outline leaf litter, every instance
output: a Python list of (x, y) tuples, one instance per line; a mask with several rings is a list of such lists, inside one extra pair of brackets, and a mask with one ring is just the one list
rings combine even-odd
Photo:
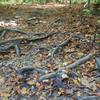
[[(98, 16), (90, 16), (86, 15), (81, 11), (83, 10), (82, 5), (77, 5), (70, 8), (65, 6), (60, 8), (59, 7), (45, 8), (44, 9), (41, 5), (41, 9), (37, 8), (33, 5), (31, 8), (27, 5), (19, 5), (13, 6), (8, 7), (1, 7), (0, 14), (2, 13), (0, 20), (5, 22), (0, 23), (0, 45), (0, 60), (0, 99), (5, 100), (61, 100), (65, 99), (80, 100), (100, 100), (100, 86), (99, 53), (99, 47), (97, 44), (100, 42), (97, 34), (95, 38), (95, 33), (99, 34), (96, 28), (100, 20)], [(15, 20), (11, 22), (16, 23), (16, 26), (12, 27), (9, 22), (13, 19)], [(16, 38), (26, 38), (20, 42), (16, 41)], [(6, 52), (1, 52), (3, 48)], [(12, 41), (13, 39), (14, 43), (8, 41)], [(4, 41), (7, 41), (6, 45)], [(5, 20), (9, 20), (8, 22)]]

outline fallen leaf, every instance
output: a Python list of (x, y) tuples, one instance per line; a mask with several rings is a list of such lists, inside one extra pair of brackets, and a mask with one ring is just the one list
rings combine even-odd
[(78, 85), (79, 83), (77, 79), (74, 79), (73, 82), (75, 85)]
[(81, 96), (81, 92), (79, 90), (77, 93), (78, 98), (79, 97)]
[(35, 82), (33, 80), (29, 80), (27, 83), (30, 85), (35, 85)]
[(66, 66), (68, 65), (68, 62), (65, 62), (61, 65)]
[(24, 94), (28, 94), (28, 92), (27, 88), (23, 87), (21, 90), (21, 93)]

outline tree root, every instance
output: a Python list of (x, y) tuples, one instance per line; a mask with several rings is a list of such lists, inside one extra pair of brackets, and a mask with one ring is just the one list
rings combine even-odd
[(33, 67), (29, 66), (31, 67), (27, 66), (29, 67), (23, 67), (17, 70), (16, 72), (19, 74), (23, 75), (27, 73), (29, 73), (33, 71), (36, 71), (42, 74), (45, 74), (46, 71), (41, 69), (42, 68), (37, 68)]
[(39, 82), (43, 81), (43, 80), (55, 78), (58, 74), (58, 72), (53, 72), (42, 76), (39, 78)]
[(63, 41), (61, 44), (57, 45), (54, 49), (53, 47), (53, 51), (52, 49), (51, 52), (48, 56), (54, 57), (54, 55), (58, 53), (59, 49), (61, 50), (63, 48), (67, 45), (68, 45), (68, 43), (72, 42), (70, 40), (67, 40)]
[(12, 48), (15, 48), (17, 56), (20, 56), (21, 51), (20, 50), (20, 46), (17, 44), (8, 44), (10, 45), (5, 46), (7, 45), (1, 45), (0, 48), (0, 53), (6, 52), (10, 52), (8, 51)]
[(16, 50), (16, 54), (19, 55), (21, 54), (19, 54), (20, 52), (20, 44), (22, 43), (29, 44), (29, 42), (33, 42), (40, 41), (49, 37), (53, 35), (54, 34), (56, 33), (49, 33), (51, 34), (47, 34), (47, 35), (43, 37), (39, 37), (35, 38), (37, 37), (34, 38), (34, 35), (32, 38), (28, 37), (19, 38), (15, 38), (10, 40), (1, 41), (0, 44), (0, 52), (4, 51), (8, 50), (7, 51), (12, 47), (14, 47)]
[(81, 97), (80, 100), (99, 100), (100, 98), (100, 96), (83, 96), (85, 97)]
[(16, 32), (21, 34), (28, 35), (28, 33), (21, 31), (17, 29), (1, 29), (0, 32), (1, 37), (0, 35), (0, 37), (3, 38), (4, 38), (7, 33), (10, 32)]
[(66, 66), (68, 68), (74, 68), (80, 65), (85, 63), (86, 61), (90, 60), (93, 56), (93, 54), (91, 53), (86, 56), (82, 58), (81, 58), (75, 62), (71, 64)]
[[(85, 63), (86, 61), (90, 60), (93, 56), (93, 54), (89, 53), (91, 54), (89, 54), (86, 56), (82, 58), (71, 64), (66, 67), (68, 68), (74, 68), (80, 65)], [(44, 75), (39, 78), (39, 81), (42, 81), (47, 79), (51, 79), (57, 76), (59, 76), (57, 75), (59, 74), (57, 70), (56, 72), (54, 72)], [(59, 71), (62, 71), (60, 68)]]

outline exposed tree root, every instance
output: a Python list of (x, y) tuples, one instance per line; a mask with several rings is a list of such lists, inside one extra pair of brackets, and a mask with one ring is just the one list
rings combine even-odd
[(69, 40), (65, 40), (65, 41), (58, 45), (54, 48), (53, 49), (49, 55), (49, 56), (54, 57), (54, 55), (58, 53), (59, 49), (61, 49), (67, 45), (68, 45), (68, 43), (72, 42)]
[(9, 32), (16, 32), (21, 34), (28, 35), (28, 33), (22, 31), (17, 29), (1, 29), (0, 32), (1, 37), (0, 35), (0, 37), (2, 38), (6, 37), (4, 36)]
[(30, 66), (26, 67), (23, 67), (17, 70), (17, 73), (23, 75), (27, 73), (29, 73), (33, 71), (36, 71), (42, 74), (45, 74), (45, 70), (43, 70), (40, 68), (30, 67), (32, 66), (28, 67)]
[(89, 53), (91, 54), (89, 54), (86, 56), (82, 58), (81, 58), (75, 62), (65, 67), (70, 68), (74, 68), (80, 65), (85, 63), (86, 61), (90, 60), (93, 56), (93, 54)]
[(58, 74), (58, 72), (54, 72), (47, 74), (40, 77), (39, 80), (39, 81), (43, 81), (43, 80), (55, 78)]
[[(67, 68), (74, 68), (80, 65), (85, 63), (86, 61), (90, 60), (93, 56), (93, 54), (89, 53), (91, 54), (89, 54), (86, 56), (82, 58), (81, 58), (75, 62), (67, 66)], [(58, 71), (57, 72), (53, 72), (42, 76), (39, 78), (39, 81), (42, 81), (47, 79), (51, 79), (57, 76), (58, 76)], [(61, 69), (58, 70), (62, 71)]]
[(49, 37), (53, 35), (54, 34), (56, 33), (51, 33), (47, 34), (48, 35), (41, 37), (36, 37), (38, 38), (35, 37), (34, 39), (34, 35), (32, 38), (29, 37), (17, 38), (9, 40), (1, 41), (0, 44), (0, 50), (2, 53), (2, 49), (4, 51), (8, 50), (7, 51), (12, 47), (14, 47), (16, 50), (16, 54), (19, 55), (20, 51), (20, 44), (23, 43), (28, 44), (29, 42), (33, 42), (40, 41)]

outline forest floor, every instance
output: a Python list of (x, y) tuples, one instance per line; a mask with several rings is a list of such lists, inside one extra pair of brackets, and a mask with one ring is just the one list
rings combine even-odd
[(99, 36), (100, 28), (99, 29), (100, 21), (100, 16), (97, 16), (85, 13), (85, 10), (83, 9), (83, 5), (74, 5), (70, 7), (63, 5), (52, 4), (48, 5), (14, 5), (10, 6), (8, 5), (4, 6), (0, 6), (0, 100), (100, 100), (100, 55), (99, 46), (100, 40), (99, 41), (100, 34)]

